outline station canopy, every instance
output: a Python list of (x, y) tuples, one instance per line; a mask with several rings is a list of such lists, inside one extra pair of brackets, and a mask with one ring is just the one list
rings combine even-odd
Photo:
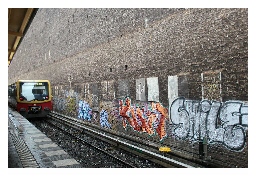
[(9, 66), (18, 48), (18, 47), (22, 40), (22, 36), (23, 38), (25, 34), (37, 10), (38, 9), (32, 8), (8, 8), (8, 66)]

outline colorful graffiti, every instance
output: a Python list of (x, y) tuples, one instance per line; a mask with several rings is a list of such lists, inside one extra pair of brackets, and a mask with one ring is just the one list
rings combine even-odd
[(54, 88), (54, 92), (52, 93), (58, 94), (53, 97), (54, 99), (54, 110), (64, 114), (66, 114), (70, 116), (76, 116), (76, 109), (78, 104), (77, 99), (78, 101), (78, 93), (77, 93), (73, 90), (64, 90), (61, 86), (60, 89), (56, 85)]
[(81, 119), (89, 121), (91, 121), (92, 117), (92, 110), (87, 102), (83, 100), (81, 100), (79, 101), (78, 112), (78, 118)]
[(66, 113), (66, 114), (71, 115), (71, 116), (76, 115), (76, 98), (68, 96), (66, 100), (66, 111), (65, 109)]
[(95, 112), (92, 113), (92, 118), (94, 122), (97, 122), (97, 113)]
[[(170, 110), (169, 111), (158, 102), (154, 101), (146, 102), (140, 102), (141, 100), (135, 101), (139, 104), (132, 104), (131, 99), (127, 97), (123, 99), (115, 99), (109, 102), (104, 101), (100, 107), (101, 112), (93, 110), (94, 106), (99, 106), (91, 100), (89, 103), (87, 101), (78, 99), (78, 94), (72, 90), (69, 91), (63, 91), (63, 97), (58, 97), (54, 96), (54, 109), (61, 112), (74, 115), (77, 113), (79, 119), (90, 121), (94, 123), (99, 123), (101, 127), (114, 129), (118, 123), (121, 123), (124, 129), (131, 128), (135, 131), (145, 133), (151, 136), (156, 135), (160, 138), (160, 142), (168, 136), (174, 136), (179, 139), (194, 141), (196, 142), (205, 140), (209, 143), (220, 143), (229, 149), (239, 151), (244, 148), (247, 140), (248, 120), (248, 104), (246, 104), (241, 101), (228, 101), (224, 102), (203, 100), (187, 100), (183, 97), (175, 98), (169, 96), (170, 106)], [(170, 127), (170, 131), (166, 132), (167, 127), (166, 122), (169, 121), (169, 115), (170, 117), (170, 125), (168, 123), (168, 128)], [(139, 80), (138, 84), (143, 83), (143, 80)], [(137, 94), (138, 98), (142, 99), (141, 95)], [(168, 96), (171, 89), (168, 88)], [(152, 80), (151, 85), (155, 85)], [(78, 107), (77, 112), (74, 110)], [(152, 91), (153, 96), (155, 92)], [(61, 89), (57, 91), (62, 91)]]
[(100, 113), (100, 123), (101, 127), (107, 128), (111, 128), (111, 126), (108, 121), (108, 114), (106, 110), (102, 110)]
[(232, 150), (241, 150), (245, 146), (246, 138), (246, 131), (248, 127), (248, 105), (246, 105), (242, 102), (238, 101), (228, 101), (223, 103), (216, 101), (211, 102), (207, 100), (197, 101), (191, 100), (187, 100), (183, 97), (174, 100), (171, 106), (170, 110), (172, 126), (172, 133), (177, 137), (183, 139), (189, 139), (198, 141), (202, 141), (205, 137), (208, 143), (222, 143), (228, 148)]
[(168, 113), (167, 109), (163, 107), (160, 103), (152, 102), (151, 101), (151, 105), (145, 104), (143, 108), (139, 108), (141, 107), (135, 105), (131, 106), (131, 100), (128, 96), (123, 102), (123, 100), (119, 100), (119, 114), (122, 118), (123, 126), (125, 129), (127, 126), (127, 121), (129, 124), (135, 131), (144, 132), (148, 133), (150, 135), (157, 133), (160, 139), (160, 141), (164, 139), (167, 135), (166, 130), (165, 131), (166, 127), (165, 121), (166, 121), (168, 117)]

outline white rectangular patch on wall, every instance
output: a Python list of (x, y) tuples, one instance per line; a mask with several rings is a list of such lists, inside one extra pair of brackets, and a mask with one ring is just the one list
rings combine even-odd
[(147, 78), (148, 95), (148, 101), (152, 101), (159, 102), (159, 88), (158, 81), (158, 77), (150, 77), (152, 78)]
[(176, 75), (174, 76), (168, 76), (168, 95), (169, 105), (170, 107), (172, 103), (178, 96), (178, 76)]
[(141, 79), (136, 79), (136, 100), (142, 101), (146, 101), (145, 90), (145, 78), (139, 78)]
[(113, 100), (115, 97), (114, 82), (114, 80), (109, 80), (111, 81), (102, 81), (101, 84), (101, 95), (103, 100)]
[(89, 83), (85, 83), (84, 86), (84, 97), (86, 101), (88, 101), (90, 92), (89, 91)]

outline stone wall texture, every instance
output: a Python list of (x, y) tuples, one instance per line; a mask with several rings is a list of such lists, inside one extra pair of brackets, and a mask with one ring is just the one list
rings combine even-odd
[[(39, 9), (20, 45), (8, 70), (8, 79), (9, 85), (19, 79), (48, 79), (52, 83), (55, 106), (55, 111), (79, 118), (105, 128), (110, 128), (114, 131), (121, 132), (147, 140), (160, 146), (165, 145), (171, 147), (173, 153), (179, 153), (186, 157), (223, 167), (248, 167), (248, 9), (211, 9), (164, 9), (130, 9)], [(207, 150), (201, 150), (206, 144)]]

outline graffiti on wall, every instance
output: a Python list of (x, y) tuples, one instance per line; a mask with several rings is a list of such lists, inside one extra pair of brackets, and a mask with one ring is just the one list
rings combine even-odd
[(97, 112), (92, 112), (92, 120), (95, 122), (97, 122)]
[(54, 92), (53, 90), (54, 96), (53, 95), (54, 101), (54, 110), (58, 112), (58, 111), (64, 114), (66, 114), (72, 116), (76, 116), (77, 114), (76, 109), (78, 104), (78, 100), (79, 94), (73, 90), (68, 88), (66, 88), (63, 86), (54, 86)]
[(117, 121), (121, 121), (122, 119), (122, 117), (120, 115), (119, 102), (121, 102), (117, 99), (115, 99), (115, 101), (114, 99), (112, 103), (113, 105), (113, 106), (110, 112), (110, 113)]
[(183, 97), (175, 99), (171, 105), (170, 109), (172, 129), (172, 134), (181, 139), (189, 139), (197, 141), (202, 141), (205, 137), (208, 143), (221, 143), (230, 149), (235, 150), (241, 150), (245, 146), (246, 138), (246, 133), (245, 133), (248, 128), (248, 106), (242, 102), (238, 101), (230, 101), (224, 102), (203, 100), (201, 101), (187, 100)]
[(83, 100), (81, 100), (79, 101), (78, 112), (78, 118), (84, 120), (91, 121), (92, 117), (92, 110), (87, 102)]
[(66, 111), (65, 109), (66, 114), (72, 116), (76, 116), (76, 108), (78, 97), (78, 93), (71, 89), (67, 90), (64, 90), (64, 97), (66, 101)]
[(168, 120), (168, 110), (162, 106), (159, 102), (152, 102), (150, 106), (150, 104), (146, 104), (141, 108), (137, 105), (131, 105), (131, 100), (128, 96), (123, 102), (123, 100), (119, 100), (119, 114), (122, 119), (124, 129), (125, 127), (126, 129), (127, 125), (127, 124), (132, 127), (135, 131), (148, 133), (150, 135), (157, 134), (159, 137), (161, 142), (166, 136), (167, 138), (166, 127), (166, 120)]
[(75, 115), (76, 115), (76, 98), (74, 97), (70, 97), (70, 96), (66, 98), (66, 112), (67, 114), (72, 116)]
[[(60, 112), (76, 114), (78, 118), (100, 124), (102, 127), (115, 129), (121, 123), (124, 128), (131, 127), (134, 131), (147, 133), (149, 135), (157, 135), (162, 140), (168, 136), (174, 136), (180, 139), (196, 141), (202, 141), (206, 139), (208, 143), (221, 143), (228, 148), (237, 151), (242, 150), (247, 140), (248, 118), (248, 105), (240, 101), (228, 101), (224, 102), (218, 101), (200, 100), (187, 100), (183, 97), (178, 97), (179, 87), (178, 76), (168, 76), (168, 98), (170, 107), (169, 111), (159, 103), (159, 92), (158, 77), (136, 79), (136, 101), (132, 104), (131, 100), (128, 95), (124, 99), (124, 96), (129, 94), (128, 80), (121, 80), (117, 86), (118, 90), (117, 95), (119, 98), (115, 100), (114, 81), (102, 82), (99, 86), (97, 83), (85, 84), (84, 89), (85, 98), (81, 100), (78, 93), (70, 89), (64, 89), (56, 86), (53, 93), (58, 94), (54, 96), (55, 109)], [(204, 73), (203, 76), (205, 95), (216, 93), (215, 96), (219, 98), (219, 94), (220, 90), (212, 90), (205, 83), (218, 84), (221, 77), (221, 73)], [(166, 121), (169, 121), (170, 116), (170, 127), (171, 132), (166, 132)], [(105, 97), (105, 100), (100, 102), (100, 97)], [(98, 86), (104, 87), (99, 90)], [(111, 90), (111, 94), (107, 93)]]
[(111, 126), (108, 121), (108, 114), (106, 110), (102, 110), (100, 113), (100, 123), (101, 127), (106, 128), (111, 128)]

